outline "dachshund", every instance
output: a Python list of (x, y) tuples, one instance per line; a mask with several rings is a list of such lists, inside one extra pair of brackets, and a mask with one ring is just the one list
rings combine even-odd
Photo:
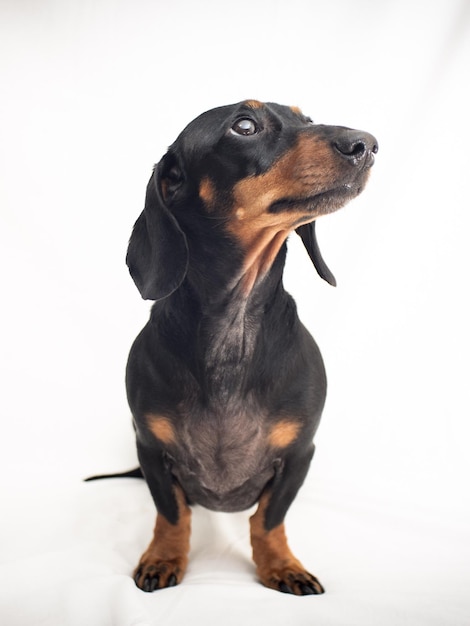
[(363, 190), (379, 146), (373, 135), (343, 127), (315, 124), (297, 108), (251, 100), (206, 111), (185, 128), (154, 169), (146, 190), (145, 206), (132, 231), (126, 259), (129, 271), (143, 299), (154, 301), (149, 320), (131, 347), (126, 374), (127, 395), (134, 421), (140, 469), (122, 475), (144, 476), (156, 506), (157, 516), (153, 538), (133, 574), (138, 588), (149, 592), (178, 584), (187, 569), (192, 505), (199, 505), (215, 511), (234, 512), (258, 506), (249, 521), (252, 551), (258, 578), (268, 588), (297, 595), (321, 594), (325, 589), (289, 550), (283, 520), (305, 478), (314, 452), (313, 440), (325, 402), (327, 384), (323, 360), (316, 343), (298, 318), (295, 302), (284, 289), (282, 280), (287, 238), (294, 230), (300, 237), (319, 275), (333, 286), (336, 280), (321, 256), (315, 233), (315, 219), (339, 209)]

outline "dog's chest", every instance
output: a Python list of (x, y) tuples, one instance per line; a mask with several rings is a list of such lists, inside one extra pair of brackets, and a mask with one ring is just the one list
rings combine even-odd
[(174, 473), (182, 485), (190, 500), (211, 509), (226, 511), (242, 510), (251, 506), (258, 498), (264, 486), (272, 476), (274, 471), (274, 459), (267, 446), (266, 427), (261, 412), (239, 407), (226, 405), (198, 412), (189, 419), (185, 419), (177, 454), (178, 458), (174, 468)]
[(214, 307), (209, 314), (201, 318), (198, 328), (198, 354), (202, 355), (186, 382), (186, 393), (178, 408), (179, 415), (177, 456), (173, 471), (191, 501), (214, 510), (233, 511), (246, 509), (257, 501), (264, 487), (274, 474), (275, 452), (268, 444), (269, 425), (273, 417), (257, 385), (253, 385), (253, 379), (260, 380), (253, 373), (255, 352), (264, 351), (259, 341), (261, 318), (256, 308), (248, 307), (246, 301), (229, 299), (218, 309)]

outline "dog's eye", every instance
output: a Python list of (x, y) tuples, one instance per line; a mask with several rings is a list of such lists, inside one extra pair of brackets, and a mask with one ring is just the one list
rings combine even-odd
[(235, 122), (231, 129), (232, 132), (239, 135), (247, 136), (256, 134), (258, 132), (258, 128), (256, 124), (252, 119), (248, 118), (241, 118)]
[(173, 182), (177, 182), (181, 180), (181, 171), (179, 167), (175, 165), (173, 165), (168, 171), (166, 174), (166, 177)]

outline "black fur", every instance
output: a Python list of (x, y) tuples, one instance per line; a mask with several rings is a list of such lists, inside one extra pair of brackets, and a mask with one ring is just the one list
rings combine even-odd
[[(287, 245), (283, 243), (263, 272), (257, 272), (250, 284), (247, 245), (250, 231), (238, 230), (237, 220), (250, 218), (250, 205), (237, 206), (240, 181), (256, 182), (266, 176), (273, 190), (252, 230), (281, 216), (300, 236), (320, 276), (333, 285), (336, 281), (320, 255), (313, 220), (340, 207), (362, 190), (378, 146), (373, 136), (344, 128), (314, 125), (297, 110), (273, 104), (245, 102), (211, 110), (190, 123), (153, 171), (147, 190), (145, 208), (135, 224), (126, 258), (132, 276), (143, 298), (155, 300), (149, 321), (135, 341), (130, 353), (126, 378), (128, 398), (134, 419), (140, 465), (158, 510), (171, 524), (178, 522), (178, 510), (173, 486), (179, 483), (190, 503), (221, 511), (239, 511), (254, 505), (263, 493), (271, 494), (265, 517), (266, 531), (280, 525), (307, 473), (314, 448), (312, 441), (317, 429), (326, 397), (326, 378), (322, 358), (316, 343), (298, 319), (295, 303), (283, 288), (282, 277)], [(272, 444), (273, 427), (282, 420), (292, 421), (300, 427), (297, 436), (280, 447)], [(171, 425), (172, 439), (157, 438), (151, 428), (151, 416), (161, 416)], [(250, 135), (239, 135), (237, 123), (241, 119), (256, 130)], [(306, 164), (305, 151), (323, 150), (325, 156)], [(268, 178), (284, 158), (287, 170)], [(204, 180), (210, 183), (207, 194), (201, 191)], [(299, 193), (299, 179), (307, 190)], [(260, 200), (252, 197), (253, 206)]]

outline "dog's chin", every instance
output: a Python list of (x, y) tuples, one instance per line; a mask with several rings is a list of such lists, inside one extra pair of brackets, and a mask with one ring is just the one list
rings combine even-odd
[(361, 193), (365, 185), (366, 180), (358, 182), (346, 183), (332, 189), (326, 190), (311, 196), (286, 198), (278, 200), (270, 205), (269, 213), (294, 212), (304, 212), (306, 216), (310, 214), (313, 218), (335, 212)]
[(352, 184), (349, 183), (317, 195), (312, 200), (309, 211), (318, 216), (325, 215), (335, 212), (361, 193), (362, 189), (362, 185)]

